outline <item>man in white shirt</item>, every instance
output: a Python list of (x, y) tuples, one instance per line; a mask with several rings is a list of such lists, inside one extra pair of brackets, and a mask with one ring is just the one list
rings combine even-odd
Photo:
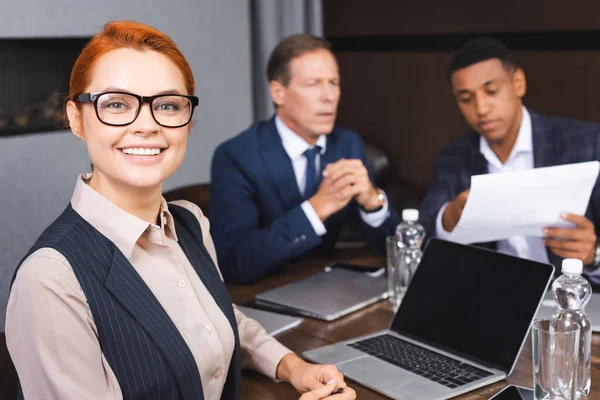
[[(600, 125), (571, 119), (543, 117), (528, 110), (521, 102), (526, 90), (526, 81), (524, 71), (516, 66), (509, 50), (501, 43), (491, 38), (477, 38), (469, 41), (455, 54), (450, 67), (450, 81), (459, 108), (466, 121), (474, 131), (453, 142), (443, 149), (438, 158), (433, 181), (421, 206), (421, 216), (429, 235), (446, 239), (458, 223), (468, 197), (471, 175), (512, 171), (595, 160), (600, 159)], [(547, 227), (544, 238), (517, 236), (493, 243), (481, 244), (508, 254), (543, 262), (551, 262), (559, 267), (562, 258), (577, 258), (583, 260), (588, 274), (593, 280), (600, 279), (600, 274), (596, 270), (600, 262), (596, 236), (600, 221), (600, 192), (596, 183), (586, 215), (561, 214), (562, 218), (573, 223), (574, 227), (565, 229)]]
[(343, 224), (350, 218), (359, 219), (362, 235), (372, 249), (384, 253), (385, 237), (393, 233), (399, 221), (398, 215), (389, 204), (383, 191), (375, 187), (367, 169), (364, 146), (358, 134), (334, 125), (340, 94), (340, 81), (337, 63), (326, 40), (308, 35), (293, 35), (282, 40), (272, 52), (267, 69), (271, 96), (276, 108), (276, 115), (268, 121), (260, 121), (218, 147), (213, 158), (210, 209), (211, 229), (223, 275), (228, 282), (252, 282), (265, 274), (278, 269), (290, 261), (314, 252), (332, 250)]

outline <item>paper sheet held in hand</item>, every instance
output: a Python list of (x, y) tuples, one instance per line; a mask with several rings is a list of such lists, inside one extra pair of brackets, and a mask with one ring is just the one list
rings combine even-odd
[(573, 227), (571, 223), (563, 220), (560, 216), (561, 211), (584, 216), (594, 186), (598, 177), (600, 166), (598, 161), (587, 162), (519, 171), (472, 176), (471, 189), (460, 220), (448, 239), (455, 242), (466, 244), (503, 240), (513, 236), (543, 236), (542, 229), (546, 227)]

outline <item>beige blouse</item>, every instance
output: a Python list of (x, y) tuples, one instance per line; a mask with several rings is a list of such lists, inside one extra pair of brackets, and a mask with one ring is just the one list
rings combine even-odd
[[(42, 248), (30, 255), (20, 268), (11, 290), (6, 315), (6, 336), (7, 346), (18, 373), (25, 399), (123, 399), (117, 379), (100, 349), (97, 330), (85, 296), (73, 271), (65, 257), (54, 249)], [(229, 322), (194, 270), (178, 243), (173, 218), (167, 208), (167, 203), (162, 199), (160, 226), (148, 223), (128, 213), (101, 195), (83, 181), (90, 177), (83, 175), (78, 178), (71, 202), (73, 209), (100, 232), (114, 243), (128, 259), (161, 304), (180, 332), (191, 351), (197, 364), (206, 399), (220, 399), (234, 347), (234, 336)], [(234, 307), (240, 338), (244, 367), (254, 369), (274, 379), (278, 363), (289, 350), (267, 334), (260, 324), (246, 316)], [(175, 203), (191, 211), (198, 219), (202, 228), (204, 244), (217, 266), (217, 259), (213, 242), (209, 232), (209, 221), (195, 204), (185, 201)]]

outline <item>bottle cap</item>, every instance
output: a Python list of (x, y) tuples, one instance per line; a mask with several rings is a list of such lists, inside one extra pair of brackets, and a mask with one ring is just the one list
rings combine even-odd
[(414, 222), (418, 221), (419, 217), (419, 211), (416, 209), (404, 209), (402, 212), (402, 220), (410, 222)]
[(572, 258), (567, 258), (569, 259), (564, 259), (562, 262), (562, 273), (573, 274), (581, 274), (583, 270), (583, 263), (581, 260)]

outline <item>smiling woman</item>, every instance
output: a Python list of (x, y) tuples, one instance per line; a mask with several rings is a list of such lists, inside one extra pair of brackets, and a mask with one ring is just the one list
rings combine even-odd
[[(181, 68), (166, 55), (160, 52), (125, 47), (111, 50), (95, 60), (91, 76), (83, 76), (74, 72), (72, 78), (70, 101), (67, 105), (67, 112), (73, 133), (86, 141), (89, 155), (95, 169), (89, 183), (91, 187), (101, 192), (105, 189), (110, 191), (107, 197), (119, 206), (123, 203), (119, 198), (121, 192), (111, 190), (115, 183), (146, 189), (146, 193), (137, 192), (141, 195), (155, 197), (162, 189), (162, 182), (180, 166), (184, 156), (194, 104), (198, 104), (198, 97), (190, 96), (188, 91), (194, 87), (193, 77), (185, 79), (187, 68)], [(182, 104), (178, 112), (166, 112), (161, 109), (165, 104), (172, 108), (174, 104)], [(89, 82), (86, 86), (81, 86), (79, 81), (74, 81), (75, 77)], [(78, 70), (81, 57), (75, 64), (74, 71)], [(146, 149), (153, 154), (146, 156)], [(90, 47), (96, 46), (92, 40)], [(135, 149), (145, 149), (137, 153)]]
[[(85, 142), (94, 172), (78, 176), (72, 199), (62, 215), (48, 227), (19, 265), (13, 279), (6, 318), (6, 340), (25, 398), (63, 399), (76, 398), (129, 399), (146, 398), (177, 399), (237, 399), (242, 362), (268, 376), (291, 382), (298, 391), (305, 392), (335, 380), (318, 398), (323, 398), (335, 388), (346, 386), (336, 367), (307, 364), (267, 334), (261, 326), (234, 308), (222, 282), (208, 221), (199, 208), (190, 202), (166, 203), (161, 194), (163, 183), (183, 162), (193, 111), (199, 101), (194, 95), (194, 81), (189, 65), (170, 37), (148, 26), (130, 21), (111, 22), (87, 44), (73, 67), (67, 113), (72, 133)], [(344, 399), (354, 398), (352, 389), (347, 389)]]

